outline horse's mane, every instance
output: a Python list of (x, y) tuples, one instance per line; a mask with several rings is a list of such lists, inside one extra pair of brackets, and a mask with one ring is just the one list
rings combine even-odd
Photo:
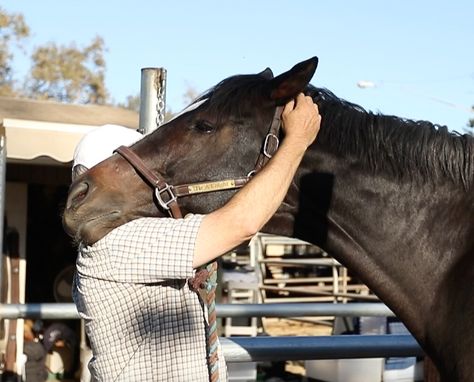
[[(474, 137), (451, 132), (445, 127), (425, 121), (415, 121), (392, 116), (376, 114), (367, 111), (362, 107), (339, 98), (327, 89), (316, 88), (310, 85), (305, 90), (318, 104), (322, 117), (322, 127), (318, 137), (319, 141), (339, 155), (350, 155), (356, 157), (372, 171), (382, 172), (402, 178), (412, 177), (411, 180), (432, 181), (439, 179), (447, 179), (468, 189), (474, 188)], [(200, 96), (195, 102), (207, 100), (209, 111), (218, 117), (228, 115), (241, 116), (262, 102), (262, 85), (265, 80), (260, 74), (253, 75), (237, 75), (225, 79)]]
[(342, 100), (326, 89), (321, 89), (309, 86), (308, 92), (318, 104), (322, 117), (322, 125), (318, 140), (338, 154), (351, 155), (361, 160), (373, 171), (383, 171), (401, 178), (412, 177), (412, 180), (420, 178), (424, 181), (432, 181), (436, 179), (448, 179), (466, 189), (472, 189), (474, 185), (474, 138), (466, 134), (462, 135), (456, 132), (451, 132), (444, 126), (437, 125), (426, 121), (415, 121), (392, 116), (381, 115), (372, 113), (355, 104)]

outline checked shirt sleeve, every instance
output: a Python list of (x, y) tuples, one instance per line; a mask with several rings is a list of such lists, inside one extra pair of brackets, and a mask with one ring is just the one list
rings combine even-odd
[(94, 252), (103, 258), (101, 262), (96, 256), (96, 265), (102, 262), (105, 266), (95, 267), (94, 273), (89, 266), (89, 276), (117, 282), (134, 283), (153, 283), (171, 279), (184, 279), (192, 277), (194, 273), (192, 265), (197, 234), (203, 217), (202, 215), (193, 215), (184, 219), (158, 218), (140, 218), (127, 223), (115, 229), (98, 242)]

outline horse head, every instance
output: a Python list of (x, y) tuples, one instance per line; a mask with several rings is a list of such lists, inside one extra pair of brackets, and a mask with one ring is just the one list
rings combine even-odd
[[(258, 74), (233, 76), (225, 79), (195, 101), (179, 115), (133, 145), (131, 149), (152, 172), (159, 174), (169, 184), (189, 183), (247, 176), (254, 168), (276, 107), (284, 104), (306, 88), (316, 69), (318, 60), (314, 57), (298, 64), (288, 71), (276, 77), (269, 68)], [(115, 154), (92, 168), (71, 184), (63, 220), (66, 231), (80, 242), (92, 243), (119, 225), (139, 217), (166, 216), (166, 211), (157, 206), (153, 190), (143, 178), (122, 156)], [(227, 191), (184, 198), (180, 201), (182, 212), (207, 213), (223, 205), (235, 191)]]

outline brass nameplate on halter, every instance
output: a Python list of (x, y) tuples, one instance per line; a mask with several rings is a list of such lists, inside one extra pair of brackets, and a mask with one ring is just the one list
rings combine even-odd
[(189, 194), (209, 192), (220, 190), (223, 190), (235, 188), (235, 181), (233, 180), (225, 180), (223, 181), (209, 182), (192, 185), (188, 186), (188, 190)]

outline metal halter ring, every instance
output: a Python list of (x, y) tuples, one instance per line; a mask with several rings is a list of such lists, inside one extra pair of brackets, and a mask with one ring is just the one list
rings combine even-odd
[[(266, 137), (264, 143), (263, 149), (263, 153), (267, 158), (271, 158), (272, 156), (278, 148), (279, 144), (279, 140), (277, 136), (275, 134), (271, 133), (268, 133)], [(274, 139), (276, 143), (274, 148), (270, 154), (269, 149), (268, 151), (270, 139)]]
[(247, 178), (251, 178), (256, 174), (256, 170), (252, 170), (247, 174)]
[[(172, 186), (166, 183), (165, 187), (160, 189), (159, 188), (155, 188), (155, 195), (160, 206), (166, 210), (170, 210), (170, 204), (177, 202), (177, 197), (173, 191)], [(162, 193), (166, 193), (169, 198), (169, 200), (165, 201), (162, 197)]]

